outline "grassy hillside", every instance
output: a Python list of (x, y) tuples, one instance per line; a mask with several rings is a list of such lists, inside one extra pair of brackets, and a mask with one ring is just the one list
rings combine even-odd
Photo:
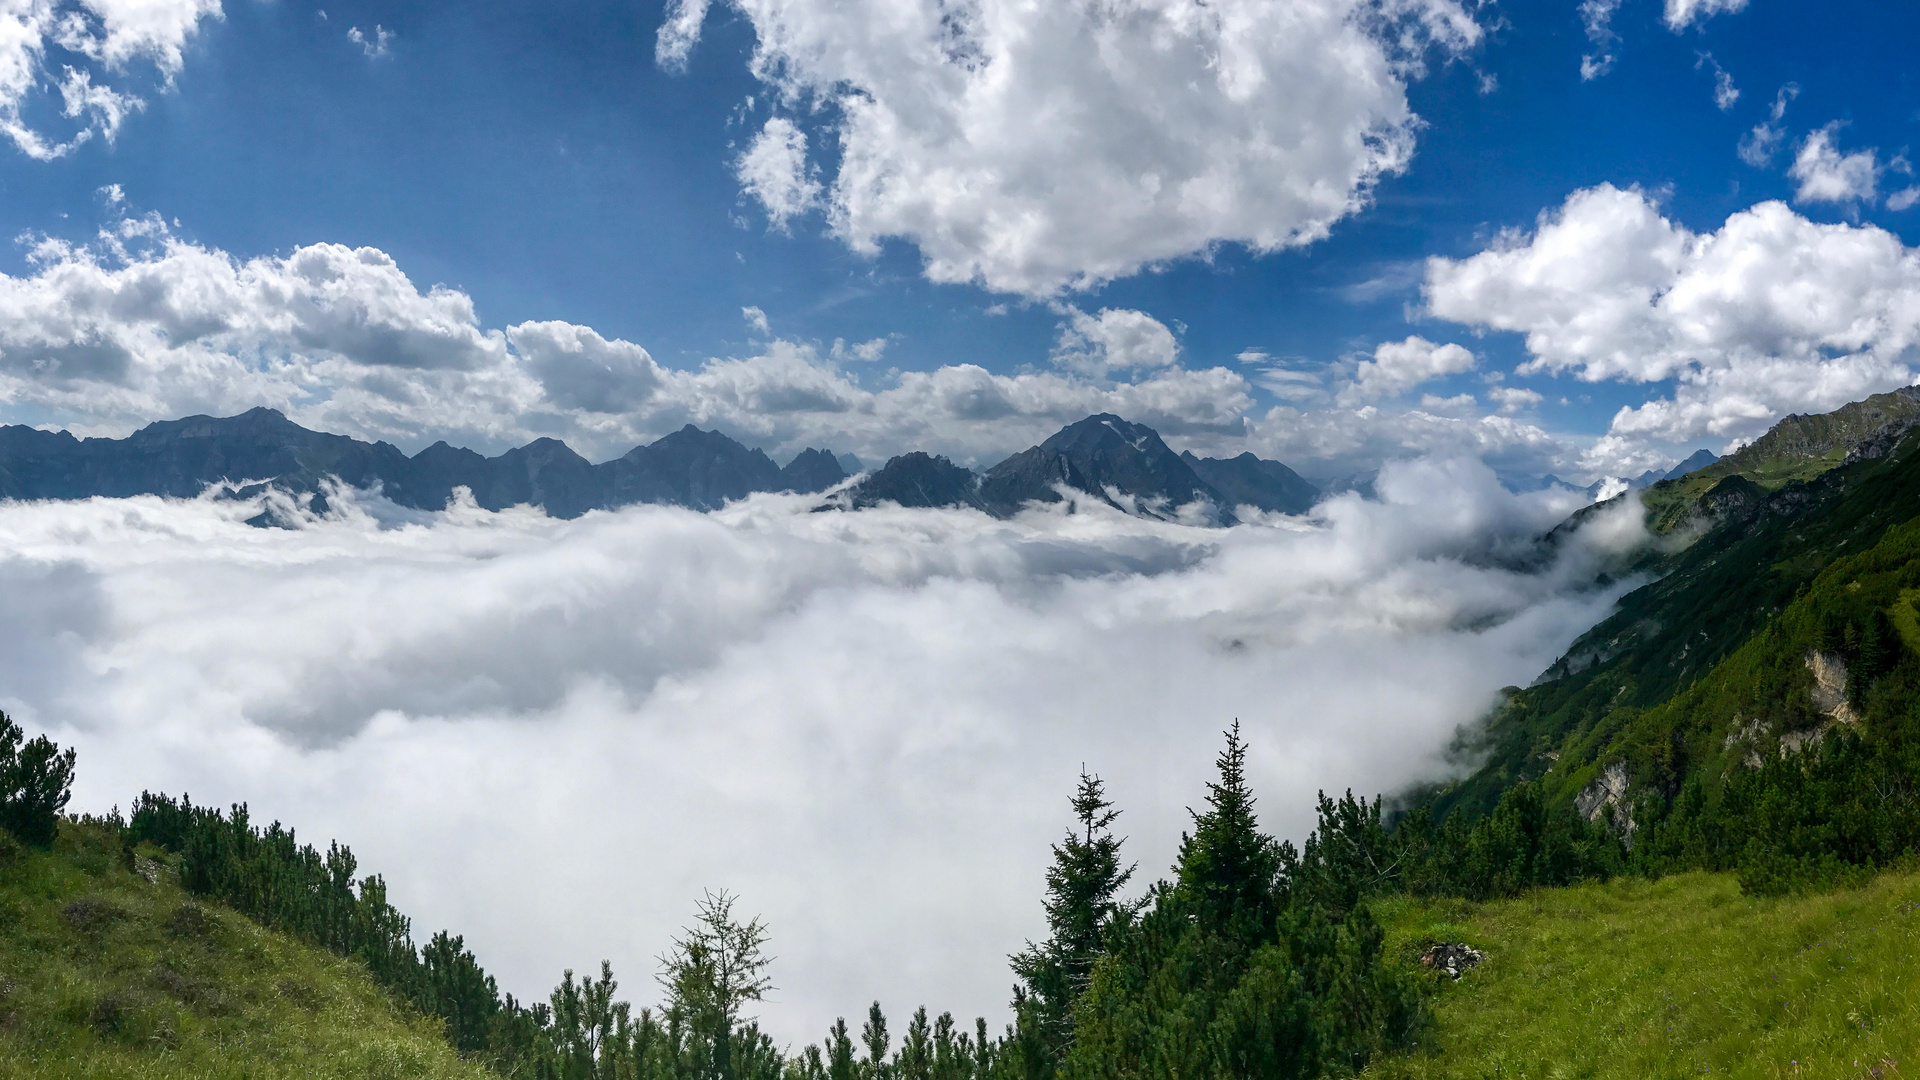
[(222, 907), (194, 902), (175, 884), (161, 852), (147, 847), (129, 861), (112, 829), (65, 821), (51, 853), (25, 849), (0, 833), (0, 1077), (172, 1080), (232, 1078), (480, 1078), (492, 1074), (459, 1061), (434, 1022), (425, 1021), (378, 989), (361, 966), (279, 936)]
[(1434, 1019), (1415, 1051), (1376, 1059), (1364, 1075), (1377, 1078), (1606, 1077), (1635, 1078), (1690, 1076), (1842, 1078), (1920, 1074), (1920, 981), (1913, 975), (1920, 957), (1920, 875), (1890, 872), (1855, 890), (1777, 899), (1745, 897), (1730, 875), (1687, 874), (1656, 881), (1629, 879), (1537, 892), (1498, 902), (1387, 900), (1376, 906), (1390, 943), (1409, 964), (1426, 941), (1464, 941), (1487, 952), (1488, 961), (1455, 984), (1435, 975)]

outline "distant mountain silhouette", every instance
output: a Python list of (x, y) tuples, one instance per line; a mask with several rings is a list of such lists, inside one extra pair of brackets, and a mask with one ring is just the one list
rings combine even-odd
[(1061, 502), (1057, 486), (1064, 485), (1143, 515), (1171, 517), (1175, 508), (1203, 500), (1212, 504), (1223, 517), (1231, 513), (1221, 492), (1203, 480), (1187, 462), (1168, 448), (1155, 431), (1110, 414), (1097, 414), (1067, 426), (1038, 446), (1016, 454), (987, 471), (980, 482), (980, 500), (994, 514), (1007, 517), (1029, 502)]
[(1249, 452), (1228, 459), (1200, 458), (1188, 451), (1179, 455), (1199, 477), (1222, 494), (1230, 506), (1250, 505), (1267, 512), (1298, 514), (1310, 509), (1320, 496), (1320, 489), (1280, 462), (1260, 458)]
[(1105, 413), (1070, 424), (1041, 444), (1014, 455), (978, 475), (944, 458), (917, 452), (893, 458), (829, 504), (854, 510), (887, 502), (910, 507), (970, 506), (998, 517), (1010, 517), (1030, 503), (1059, 503), (1061, 487), (1071, 488), (1141, 516), (1172, 518), (1178, 508), (1199, 502), (1209, 505), (1217, 522), (1231, 523), (1234, 506), (1251, 505), (1263, 510), (1296, 513), (1309, 509), (1319, 492), (1285, 465), (1245, 454), (1233, 459), (1204, 459), (1172, 452), (1153, 429)]
[(915, 508), (967, 506), (985, 510), (978, 493), (979, 479), (975, 474), (943, 457), (916, 451), (890, 459), (882, 468), (866, 476), (849, 491), (845, 504), (847, 509), (862, 509), (886, 503)]
[(591, 510), (641, 503), (664, 503), (706, 510), (759, 491), (819, 492), (846, 479), (831, 451), (807, 449), (783, 470), (758, 449), (750, 449), (724, 435), (689, 426), (613, 461), (593, 465), (558, 439), (544, 438), (491, 458), (440, 441), (410, 458), (393, 446), (307, 430), (273, 409), (258, 408), (231, 418), (194, 417), (151, 424), (125, 439), (78, 439), (65, 432), (45, 432), (22, 426), (0, 427), (0, 498), (61, 499), (149, 494), (192, 498), (214, 483), (267, 483), (293, 493), (314, 493), (324, 507), (323, 480), (330, 477), (357, 488), (375, 488), (401, 506), (442, 510), (456, 487), (468, 487), (478, 505), (495, 510), (518, 504), (538, 505), (555, 517), (572, 518)]
[[(308, 430), (271, 408), (259, 408), (228, 418), (197, 416), (151, 424), (124, 439), (83, 438), (21, 426), (0, 426), (0, 499), (61, 499), (154, 495), (193, 498), (213, 484), (232, 484), (245, 496), (265, 485), (311, 498), (324, 509), (326, 480), (378, 491), (400, 506), (441, 510), (464, 487), (483, 509), (532, 504), (561, 519), (644, 502), (710, 510), (757, 492), (819, 493), (844, 483), (848, 459), (825, 449), (806, 449), (784, 466), (727, 436), (690, 425), (610, 461), (592, 464), (558, 439), (543, 438), (493, 457), (438, 442), (410, 457), (392, 445)], [(1102, 413), (1068, 425), (1049, 439), (978, 474), (945, 458), (918, 452), (897, 456), (835, 497), (824, 508), (858, 509), (888, 503), (909, 507), (966, 506), (1008, 518), (1030, 503), (1060, 502), (1062, 485), (1144, 517), (1172, 518), (1180, 508), (1203, 503), (1219, 523), (1233, 523), (1233, 508), (1250, 505), (1269, 512), (1299, 513), (1311, 506), (1319, 491), (1283, 464), (1245, 454), (1226, 460), (1173, 453), (1153, 429)]]

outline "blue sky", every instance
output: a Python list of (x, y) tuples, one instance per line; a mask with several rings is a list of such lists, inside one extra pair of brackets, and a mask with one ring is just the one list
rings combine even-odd
[[(1019, 447), (1082, 410), (1117, 402), (1204, 452), (1253, 448), (1324, 476), (1427, 450), (1481, 452), (1502, 469), (1595, 478), (1738, 443), (1786, 412), (1822, 409), (1909, 381), (1915, 216), (1906, 161), (1920, 114), (1910, 64), (1917, 16), (1896, 6), (1751, 0), (1574, 2), (1244, 3), (1252, 30), (1199, 33), (1196, 48), (1242, 49), (1285, 94), (1201, 101), (1186, 121), (1152, 117), (1156, 101), (1181, 102), (1176, 70), (1098, 71), (1099, 18), (1066, 4), (1041, 75), (962, 135), (914, 129), (960, 116), (939, 99), (947, 71), (882, 36), (849, 32), (820, 0), (756, 0), (708, 9), (678, 71), (658, 60), (664, 9), (651, 3), (336, 4), (179, 0), (172, 31), (116, 22), (119, 0), (56, 5), (93, 29), (83, 41), (49, 31), (12, 109), (22, 136), (0, 151), (9, 298), (0, 307), (0, 418), (112, 434), (175, 412), (279, 405), (309, 423), (417, 447), (443, 436), (492, 450), (552, 432), (599, 458), (690, 420), (784, 452), (820, 442), (874, 456), (925, 445), (976, 462)], [(1785, 202), (1792, 229), (1835, 224), (1880, 260), (1783, 240), (1760, 257), (1552, 289), (1705, 290), (1776, 306), (1796, 289), (1858, 279), (1847, 313), (1757, 336), (1725, 328), (1777, 323), (1780, 312), (1735, 306), (1706, 317), (1629, 311), (1598, 330), (1541, 298), (1543, 268), (1481, 266), (1500, 280), (1448, 301), (1423, 262), (1528, 244), (1538, 216), (1601, 184), (1626, 194), (1584, 226), (1632, 250), (1631, 204), (1701, 238), (1766, 200)], [(1256, 129), (1280, 140), (1279, 164), (1240, 165), (1221, 206), (1181, 222), (1152, 207), (1103, 237), (1098, 214), (1048, 232), (1017, 262), (976, 261), (972, 281), (929, 281), (930, 236), (971, 258), (1009, 243), (966, 199), (918, 199), (912, 183), (838, 204), (851, 92), (888, 108), (898, 129), (860, 145), (883, 168), (939, 167), (1002, 184), (1029, 216), (1072, 218), (1099, 184), (1145, 169), (1177, 177), (1198, 153), (1231, 159)], [(285, 311), (215, 333), (124, 299), (196, 287), (181, 252), (236, 267), (292, 257), (314, 244), (384, 252), (393, 271), (322, 301), (402, 336), (422, 330), (460, 354), (369, 357), (351, 330), (285, 330)], [(1333, 130), (1404, 92), (1404, 161), (1367, 182), (1285, 144), (1290, 133)], [(742, 154), (776, 129), (804, 136), (814, 198), (784, 218), (746, 182)], [(622, 355), (499, 391), (520, 370), (559, 371), (506, 330), (532, 323), (586, 328)], [(951, 373), (958, 364), (1041, 384), (981, 384), (985, 408), (880, 402), (904, 375)], [(64, 117), (59, 85), (76, 70), (137, 99), (108, 140), (101, 111)], [(1356, 41), (1379, 43), (1382, 60), (1351, 85), (1313, 64)], [(452, 290), (454, 307), (383, 315), (379, 289)], [(1267, 194), (1295, 183), (1348, 199), (1350, 209), (1296, 214)], [(1323, 11), (1297, 45), (1276, 46), (1270, 21), (1294, 9)], [(1076, 138), (1112, 122), (1117, 133), (1063, 158), (1044, 147), (1051, 123)], [(1010, 5), (974, 3), (974, 39), (991, 54)], [(469, 377), (493, 363), (499, 399), (476, 414)], [(1072, 110), (1021, 140), (1020, 113), (1064, 101)], [(865, 0), (862, 16), (932, 10), (932, 0)], [(55, 279), (84, 265), (98, 273), (91, 302)], [(1770, 160), (1738, 149), (1763, 123), (1778, 132)], [(1121, 4), (1143, 26), (1187, 5)], [(78, 364), (70, 351), (112, 340), (116, 360)], [(1673, 407), (1623, 424), (1616, 413), (1652, 401)], [(1375, 351), (1413, 339), (1462, 353)], [(1248, 247), (1249, 230), (1285, 237), (1273, 251)], [(1661, 363), (1619, 360), (1620, 351), (1672, 353)], [(1287, 244), (1303, 218), (1325, 237)], [(1420, 31), (1411, 50), (1390, 44), (1407, 25)]]

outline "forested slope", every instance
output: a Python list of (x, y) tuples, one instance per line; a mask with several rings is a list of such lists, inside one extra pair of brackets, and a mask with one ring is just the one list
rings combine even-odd
[[(1566, 778), (1594, 763), (1593, 755), (1646, 711), (1670, 700), (1746, 644), (1834, 562), (1873, 548), (1893, 527), (1920, 516), (1920, 434), (1910, 426), (1911, 414), (1894, 410), (1886, 426), (1866, 432), (1850, 426), (1846, 453), (1837, 457), (1824, 441), (1807, 449), (1824, 468), (1808, 478), (1784, 481), (1771, 490), (1739, 469), (1741, 454), (1701, 472), (1717, 474), (1703, 492), (1700, 473), (1655, 485), (1646, 491), (1649, 521), (1684, 501), (1684, 512), (1669, 514), (1669, 533), (1652, 541), (1630, 569), (1654, 579), (1625, 597), (1612, 615), (1581, 637), (1531, 688), (1514, 689), (1484, 727), (1465, 736), (1458, 752), (1479, 764), (1471, 774), (1435, 795), (1435, 811), (1485, 815), (1504, 792), (1521, 782), (1546, 778), (1552, 792), (1563, 796)], [(1747, 460), (1754, 475), (1768, 480), (1789, 472), (1782, 453)], [(1636, 773), (1635, 783), (1653, 780), (1673, 795), (1679, 780), (1670, 771), (1657, 777)]]

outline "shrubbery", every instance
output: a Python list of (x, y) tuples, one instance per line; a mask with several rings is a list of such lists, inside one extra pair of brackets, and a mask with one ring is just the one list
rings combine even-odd
[(70, 749), (63, 752), (44, 735), (27, 740), (21, 727), (5, 714), (0, 712), (0, 827), (25, 844), (44, 848), (53, 845), (59, 815), (69, 801), (76, 753)]

